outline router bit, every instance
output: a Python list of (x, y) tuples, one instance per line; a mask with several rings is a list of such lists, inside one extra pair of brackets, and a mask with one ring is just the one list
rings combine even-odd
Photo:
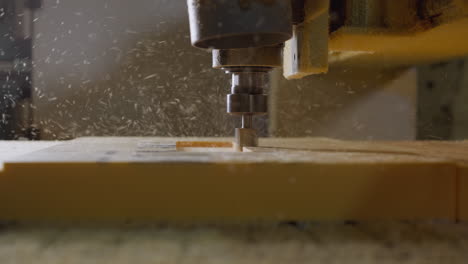
[(244, 146), (257, 146), (258, 144), (257, 134), (255, 129), (253, 129), (252, 124), (252, 115), (247, 114), (243, 114), (245, 115), (242, 115), (242, 124), (241, 128), (236, 128), (235, 131), (235, 136), (237, 145), (241, 148)]

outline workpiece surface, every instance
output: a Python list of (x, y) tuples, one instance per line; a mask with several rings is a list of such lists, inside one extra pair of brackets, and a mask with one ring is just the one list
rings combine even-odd
[(177, 142), (219, 141), (228, 143), (231, 139), (165, 138), (82, 138), (59, 144), (23, 155), (5, 159), (4, 168), (0, 173), (0, 219), (30, 221), (103, 221), (130, 222), (165, 221), (188, 222), (198, 221), (305, 220), (405, 220), (436, 219), (455, 220), (464, 215), (465, 199), (460, 172), (468, 162), (468, 142), (354, 142), (325, 139), (304, 138), (292, 139), (260, 139), (260, 147), (246, 149), (241, 153), (225, 147), (213, 148), (176, 148)]
[(50, 147), (61, 143), (58, 141), (4, 141), (0, 140), (0, 172), (3, 168), (3, 164), (5, 160), (10, 160), (18, 156), (24, 155), (29, 153)]

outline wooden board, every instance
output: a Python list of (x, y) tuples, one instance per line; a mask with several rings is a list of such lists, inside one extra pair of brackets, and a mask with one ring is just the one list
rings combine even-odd
[(464, 163), (464, 164), (459, 165), (457, 175), (458, 173), (457, 184), (457, 205), (458, 209), (457, 216), (458, 220), (463, 221), (468, 221), (468, 164)]
[(214, 141), (208, 139), (143, 138), (82, 138), (60, 144), (18, 157), (8, 158), (0, 175), (0, 220), (61, 222), (123, 222), (174, 221), (178, 222), (215, 221), (343, 220), (350, 219), (360, 220), (439, 219), (455, 220), (459, 217), (468, 217), (464, 187), (458, 183), (467, 181), (459, 173), (464, 164), (468, 164), (468, 142), (349, 142), (326, 139), (261, 139), (259, 148), (250, 148), (248, 152), (239, 153), (230, 151), (223, 143), (219, 150), (195, 151), (188, 149), (177, 149), (176, 141)]

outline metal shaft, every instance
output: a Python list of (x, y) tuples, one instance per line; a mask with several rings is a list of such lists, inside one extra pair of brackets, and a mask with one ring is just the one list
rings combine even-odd
[(252, 128), (252, 116), (250, 115), (242, 115), (242, 128)]

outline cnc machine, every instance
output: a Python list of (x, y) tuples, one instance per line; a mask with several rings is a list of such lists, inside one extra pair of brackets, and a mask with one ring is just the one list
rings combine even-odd
[(187, 1), (189, 15), (192, 45), (199, 48), (212, 50), (213, 68), (220, 69), (232, 75), (231, 91), (227, 96), (227, 113), (241, 117), (243, 126), (235, 129), (236, 142), (240, 149), (244, 146), (258, 146), (257, 134), (252, 125), (252, 120), (256, 115), (266, 115), (268, 102), (266, 92), (269, 82), (268, 73), (275, 68), (283, 67), (284, 77), (288, 79), (301, 78), (308, 75), (328, 72), (328, 62), (346, 64), (351, 57), (360, 64), (376, 63), (392, 65), (406, 65), (443, 59), (468, 54), (468, 44), (467, 1), (410, 0), (398, 1), (363, 0), (193, 0)]

